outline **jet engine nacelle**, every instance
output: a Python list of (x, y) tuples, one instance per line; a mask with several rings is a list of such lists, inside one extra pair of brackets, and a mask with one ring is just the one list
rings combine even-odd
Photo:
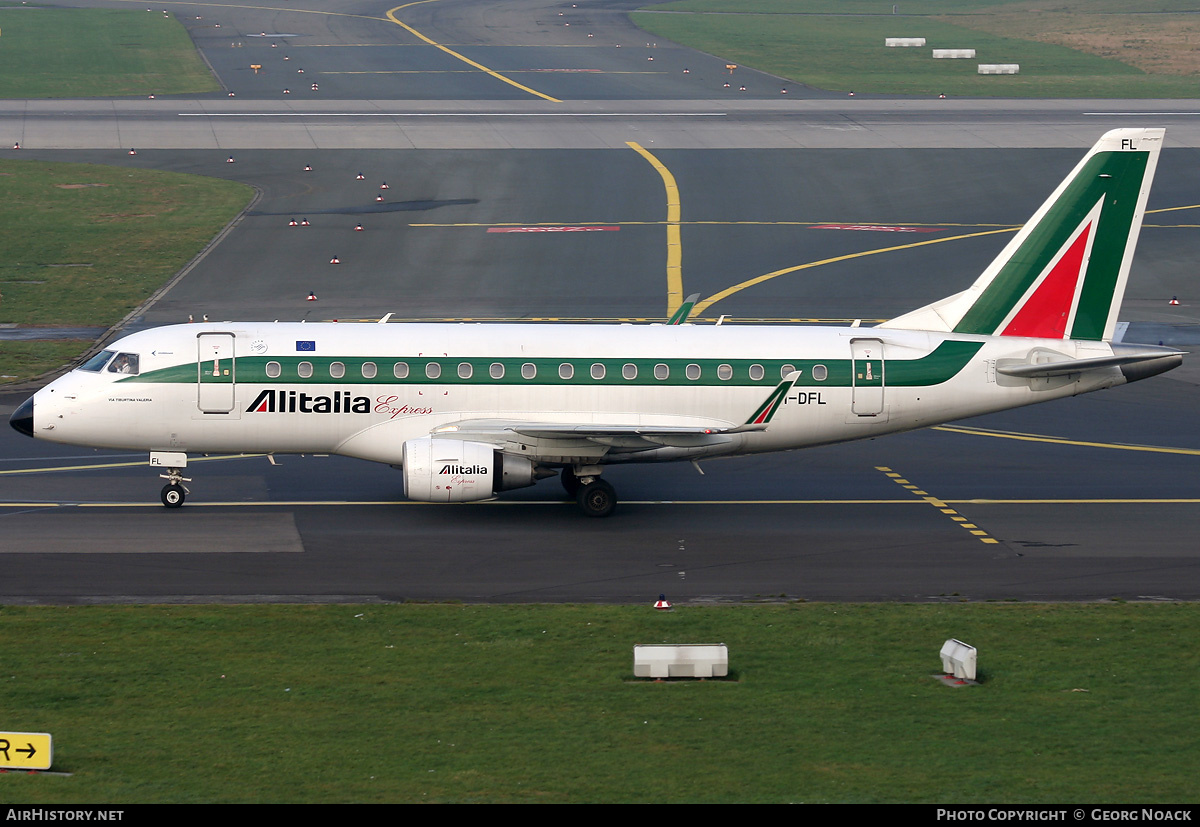
[(501, 491), (533, 485), (538, 477), (534, 464), (525, 458), (506, 455), (488, 444), (452, 439), (426, 437), (405, 441), (402, 451), (402, 465), (405, 495), (410, 499), (428, 502), (462, 502), (486, 499)]

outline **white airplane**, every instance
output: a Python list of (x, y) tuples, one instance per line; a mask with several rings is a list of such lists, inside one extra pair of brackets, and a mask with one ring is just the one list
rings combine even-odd
[(600, 475), (609, 464), (675, 461), (788, 450), (878, 436), (1084, 393), (1153, 376), (1181, 365), (1183, 353), (1169, 348), (1115, 343), (1114, 330), (1165, 130), (1121, 129), (1105, 134), (969, 289), (871, 328), (714, 325), (210, 323), (168, 326), (131, 334), (36, 393), (11, 415), (13, 428), (41, 440), (149, 452), (151, 465), (167, 470), (161, 500), (169, 508), (184, 503), (187, 454), (215, 452), (339, 454), (402, 468), (405, 496), (425, 502), (479, 501), (556, 474), (586, 515), (607, 517), (616, 506), (616, 493)]

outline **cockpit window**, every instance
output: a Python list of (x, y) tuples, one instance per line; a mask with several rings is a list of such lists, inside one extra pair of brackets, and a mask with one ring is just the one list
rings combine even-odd
[(106, 350), (95, 355), (90, 359), (78, 368), (80, 370), (94, 372), (100, 371), (116, 351)]
[(119, 353), (108, 367), (108, 372), (132, 375), (137, 375), (139, 372), (139, 358), (138, 354), (130, 353)]

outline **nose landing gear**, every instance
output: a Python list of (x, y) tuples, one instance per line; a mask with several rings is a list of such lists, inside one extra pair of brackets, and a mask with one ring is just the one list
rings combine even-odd
[(153, 467), (165, 468), (166, 473), (158, 475), (167, 481), (160, 494), (160, 498), (164, 506), (168, 508), (178, 508), (183, 504), (189, 491), (183, 483), (192, 481), (182, 476), (182, 470), (187, 466), (187, 454), (182, 452), (163, 452), (151, 451), (149, 457), (149, 464)]
[(160, 494), (160, 498), (164, 506), (168, 508), (178, 508), (183, 504), (189, 491), (182, 483), (192, 479), (182, 477), (180, 468), (167, 468), (168, 474), (160, 474), (161, 478), (168, 480), (168, 484), (163, 487)]

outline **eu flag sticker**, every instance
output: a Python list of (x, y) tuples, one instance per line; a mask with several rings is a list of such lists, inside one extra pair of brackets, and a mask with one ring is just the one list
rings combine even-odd
[(303, 341), (296, 341), (296, 352), (315, 352), (315, 341), (311, 340)]

